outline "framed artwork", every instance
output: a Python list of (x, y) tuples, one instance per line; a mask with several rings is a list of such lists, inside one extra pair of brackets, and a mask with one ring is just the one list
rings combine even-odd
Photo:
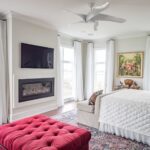
[(117, 66), (118, 64), (118, 76), (123, 77), (138, 77), (142, 78), (143, 76), (143, 65), (144, 53), (142, 52), (127, 52), (123, 53), (118, 53), (117, 56), (118, 54), (117, 59), (118, 59), (117, 64), (118, 62)]

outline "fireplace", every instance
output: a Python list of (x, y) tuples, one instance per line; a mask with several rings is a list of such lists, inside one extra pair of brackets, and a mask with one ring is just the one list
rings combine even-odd
[(29, 101), (41, 98), (47, 97), (54, 96), (54, 78), (42, 78), (38, 79), (20, 79), (19, 82), (19, 102), (22, 102)]

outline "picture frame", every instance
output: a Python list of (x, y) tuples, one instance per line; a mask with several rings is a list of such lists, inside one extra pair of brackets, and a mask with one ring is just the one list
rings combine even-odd
[(142, 51), (138, 51), (140, 52), (125, 52), (117, 53), (117, 73), (118, 77), (122, 77), (127, 78), (127, 77), (132, 78), (142, 78), (143, 76), (143, 72), (144, 56), (144, 52)]

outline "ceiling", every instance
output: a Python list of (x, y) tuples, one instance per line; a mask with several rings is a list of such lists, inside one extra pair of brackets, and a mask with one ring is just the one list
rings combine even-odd
[[(72, 24), (81, 20), (80, 18), (64, 10), (70, 10), (74, 12), (83, 13), (88, 13), (89, 9), (88, 4), (91, 0), (0, 0), (0, 12), (10, 11), (14, 11), (18, 13), (38, 19), (52, 25), (56, 29), (60, 32), (77, 38), (84, 39), (98, 39), (111, 37), (119, 35), (135, 34), (139, 34), (144, 33), (150, 31), (150, 0), (109, 0), (111, 3), (110, 7), (106, 10), (103, 13), (112, 15), (126, 19), (126, 23), (121, 24), (117, 23), (107, 22), (100, 22), (98, 31), (93, 31), (93, 24)], [(97, 3), (100, 4), (104, 3), (107, 0), (97, 0)]]

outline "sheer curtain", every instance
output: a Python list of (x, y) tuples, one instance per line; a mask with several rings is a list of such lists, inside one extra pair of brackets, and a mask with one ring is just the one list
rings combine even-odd
[(92, 43), (88, 43), (87, 48), (86, 64), (86, 68), (85, 81), (85, 98), (88, 99), (89, 99), (92, 94), (94, 90), (94, 44)]
[(143, 89), (146, 90), (150, 90), (150, 36), (148, 36), (147, 39), (146, 44), (145, 55), (144, 59), (145, 57), (144, 68), (144, 72), (143, 85)]
[(115, 55), (115, 41), (113, 40), (109, 40), (108, 42), (107, 40), (106, 47), (106, 75), (105, 84), (106, 88), (105, 89), (105, 93), (108, 93), (112, 91), (113, 87), (114, 71), (114, 61), (115, 57), (114, 59)]
[(57, 59), (57, 103), (59, 107), (64, 105), (64, 101), (63, 90), (63, 63), (62, 65), (63, 58), (63, 51), (61, 47), (61, 39), (59, 35), (58, 38), (58, 44)]
[(8, 117), (8, 102), (9, 96), (8, 92), (9, 94), (8, 83), (8, 60), (7, 56), (6, 41), (6, 22), (4, 21), (0, 21), (0, 124), (7, 123)]
[(74, 45), (75, 59), (75, 100), (76, 100), (80, 101), (84, 99), (83, 92), (83, 75), (82, 60), (82, 47), (81, 42), (77, 41), (74, 41)]

